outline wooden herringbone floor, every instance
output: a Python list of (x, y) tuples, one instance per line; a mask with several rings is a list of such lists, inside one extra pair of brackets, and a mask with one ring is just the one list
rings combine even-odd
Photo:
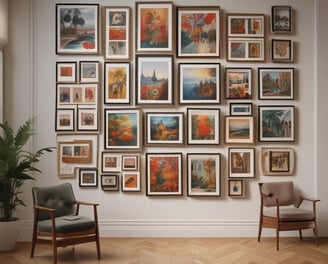
[[(101, 239), (101, 247), (102, 257), (100, 261), (96, 257), (95, 243), (84, 244), (75, 246), (74, 251), (72, 247), (58, 248), (58, 264), (135, 264), (231, 264), (274, 264), (278, 263), (283, 264), (324, 264), (328, 263), (328, 238), (320, 238), (320, 247), (316, 247), (312, 238), (305, 238), (301, 242), (297, 237), (289, 238), (281, 238), (280, 247), (280, 251), (275, 251), (275, 239), (264, 237), (259, 244), (256, 238), (105, 238)], [(15, 250), (10, 252), (0, 253), (0, 264), (52, 264), (52, 252), (50, 246), (44, 245), (37, 245), (34, 259), (29, 258), (30, 252), (30, 243), (19, 242)]]

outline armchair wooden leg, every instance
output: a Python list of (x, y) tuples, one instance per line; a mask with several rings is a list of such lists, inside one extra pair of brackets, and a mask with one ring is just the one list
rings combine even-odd
[(276, 229), (276, 248), (278, 252), (279, 250), (279, 231), (280, 230)]
[(302, 242), (302, 230), (300, 228), (299, 233), (300, 239)]
[(319, 245), (318, 236), (317, 229), (317, 228), (316, 225), (314, 229), (313, 227), (314, 238), (315, 237), (316, 244), (317, 248)]
[(261, 223), (259, 226), (258, 237), (258, 242), (260, 242), (262, 229)]

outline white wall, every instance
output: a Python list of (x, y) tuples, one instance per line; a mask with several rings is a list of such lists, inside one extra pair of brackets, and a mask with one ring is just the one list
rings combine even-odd
[[(223, 143), (223, 130), (221, 130), (221, 145), (217, 147), (194, 148), (190, 146), (183, 148), (145, 148), (144, 152), (168, 152), (183, 151), (184, 154), (194, 152), (218, 152), (222, 154), (221, 187), (222, 194), (220, 198), (192, 198), (186, 196), (186, 169), (183, 175), (184, 196), (180, 197), (146, 197), (145, 192), (145, 173), (142, 174), (142, 193), (103, 192), (100, 187), (96, 189), (82, 189), (78, 187), (78, 178), (64, 180), (57, 177), (56, 153), (44, 156), (40, 165), (43, 175), (36, 182), (27, 184), (25, 195), (29, 205), (18, 213), (24, 218), (24, 226), (21, 239), (30, 239), (32, 213), (30, 189), (32, 185), (47, 185), (68, 181), (73, 184), (78, 197), (83, 200), (91, 200), (100, 203), (99, 213), (102, 236), (257, 236), (259, 203), (258, 182), (273, 180), (293, 180), (297, 189), (301, 189), (304, 194), (311, 196), (317, 196), (323, 201), (322, 205), (327, 204), (328, 197), (323, 184), (327, 183), (324, 164), (326, 136), (327, 122), (322, 122), (325, 108), (324, 96), (326, 92), (324, 85), (324, 63), (328, 60), (321, 59), (321, 52), (326, 55), (323, 44), (316, 41), (317, 29), (324, 30), (327, 18), (323, 16), (323, 27), (318, 27), (316, 19), (317, 6), (326, 5), (325, 1), (292, 0), (288, 1), (276, 0), (269, 1), (257, 0), (203, 0), (204, 5), (220, 5), (223, 13), (264, 13), (267, 18), (267, 30), (269, 30), (269, 19), (272, 5), (289, 5), (293, 6), (295, 31), (290, 35), (280, 35), (276, 37), (292, 39), (295, 43), (294, 63), (287, 65), (295, 68), (295, 101), (269, 101), (261, 102), (257, 100), (257, 68), (267, 66), (277, 67), (286, 65), (270, 63), (270, 39), (277, 36), (267, 34), (267, 63), (226, 63), (224, 36), (222, 39), (223, 55), (219, 60), (223, 68), (227, 66), (236, 67), (253, 67), (253, 105), (292, 104), (296, 106), (296, 142), (287, 144), (256, 143), (256, 178), (246, 180), (246, 197), (241, 199), (229, 198), (227, 192), (227, 161), (228, 147), (233, 147)], [(55, 119), (55, 107), (56, 61), (67, 60), (103, 60), (103, 56), (60, 56), (55, 54), (55, 3), (72, 3), (72, 1), (30, 0), (26, 1), (12, 0), (9, 3), (9, 44), (5, 54), (6, 65), (5, 72), (5, 118), (17, 127), (29, 116), (37, 116), (36, 130), (38, 135), (34, 139), (33, 146), (56, 146)], [(262, 176), (259, 164), (260, 148), (271, 146), (294, 147), (296, 154), (296, 175), (285, 177)], [(321, 206), (319, 212), (319, 234), (323, 236), (328, 234), (328, 228), (324, 224), (328, 217), (328, 212)], [(229, 102), (224, 99), (223, 88), (221, 94), (221, 126), (229, 112)], [(82, 1), (78, 3), (98, 3), (102, 6), (114, 5), (113, 1)], [(114, 4), (118, 6), (130, 5), (134, 14), (134, 0), (125, 0)], [(103, 144), (102, 132), (99, 137), (100, 155)], [(198, 5), (200, 1), (190, 0), (187, 5)], [(177, 5), (185, 5), (185, 0), (173, 1)], [(265, 231), (263, 235), (273, 235), (272, 231)], [(183, 107), (176, 105), (176, 109), (185, 111)], [(134, 60), (132, 55), (132, 73), (134, 70)], [(257, 116), (257, 109), (254, 107), (254, 115)], [(324, 8), (318, 11), (323, 15)], [(320, 71), (316, 72), (318, 62)], [(317, 47), (319, 60), (317, 62)], [(288, 235), (298, 235), (293, 232)], [(141, 161), (144, 163), (144, 154)]]

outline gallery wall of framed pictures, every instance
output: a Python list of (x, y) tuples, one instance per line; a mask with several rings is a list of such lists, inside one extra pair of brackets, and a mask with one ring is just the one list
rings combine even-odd
[[(180, 6), (172, 2), (137, 2), (132, 6), (101, 6), (97, 4), (56, 4), (56, 95), (55, 124), (58, 148), (58, 174), (60, 178), (78, 177), (80, 188), (96, 188), (100, 185), (103, 191), (143, 192), (148, 196), (181, 196), (186, 192), (189, 197), (213, 196), (218, 198), (225, 192), (230, 197), (247, 197), (247, 181), (257, 178), (258, 167), (264, 176), (290, 176), (294, 174), (295, 156), (292, 146), (297, 140), (297, 110), (292, 102), (296, 99), (295, 84), (295, 70), (291, 64), (293, 60), (293, 40), (287, 37), (293, 32), (292, 6), (274, 6), (262, 13), (225, 13), (222, 6)], [(182, 152), (172, 151), (172, 147), (178, 147)]]

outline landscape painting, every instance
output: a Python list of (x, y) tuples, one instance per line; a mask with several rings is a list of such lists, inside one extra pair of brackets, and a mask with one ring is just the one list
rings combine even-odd
[(252, 97), (251, 84), (251, 68), (226, 68), (225, 72), (226, 94), (226, 98), (229, 99), (251, 99)]
[(254, 130), (253, 117), (226, 116), (226, 121), (225, 125), (226, 125), (225, 129), (226, 133), (225, 135), (226, 143), (253, 143), (254, 139)]

